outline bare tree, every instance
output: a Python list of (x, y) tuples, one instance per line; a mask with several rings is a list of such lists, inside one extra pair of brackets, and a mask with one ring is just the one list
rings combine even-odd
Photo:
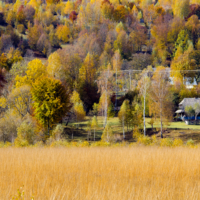
[[(101, 72), (101, 76), (100, 74), (99, 78), (97, 82), (98, 86), (100, 92), (105, 95), (104, 98), (102, 94), (103, 101), (102, 99), (102, 101), (104, 105), (99, 105), (99, 108), (101, 108), (103, 112), (102, 112), (104, 115), (104, 129), (107, 123), (107, 113), (108, 107), (110, 102), (108, 102), (110, 91), (112, 87), (112, 85), (109, 81), (109, 78), (112, 77), (112, 72), (110, 70), (110, 66), (111, 68), (110, 64), (108, 64), (107, 69)], [(101, 97), (100, 99), (100, 104), (101, 102)]]
[(143, 70), (143, 72), (141, 74), (141, 78), (138, 83), (138, 88), (139, 86), (140, 93), (143, 98), (143, 116), (144, 132), (144, 136), (146, 136), (146, 127), (145, 122), (146, 124), (145, 120), (146, 106), (146, 98), (148, 94), (150, 85), (150, 78), (148, 76), (148, 72), (153, 70), (150, 68), (147, 69)]
[(166, 121), (170, 120), (172, 117), (172, 102), (170, 96), (170, 92), (169, 71), (164, 67), (161, 66), (157, 68), (153, 75), (151, 84), (150, 93), (150, 97), (154, 106), (154, 114), (158, 116), (160, 118), (161, 134), (161, 138), (163, 138), (163, 122)]

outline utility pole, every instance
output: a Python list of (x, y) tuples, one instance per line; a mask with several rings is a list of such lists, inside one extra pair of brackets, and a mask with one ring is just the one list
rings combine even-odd
[(107, 109), (108, 105), (107, 98), (107, 87), (108, 77), (108, 73), (109, 69), (107, 69), (106, 76), (106, 85), (105, 90), (106, 88), (106, 93), (105, 106), (105, 111), (104, 115), (105, 113), (104, 122), (104, 129), (106, 127), (107, 121)]
[(129, 79), (130, 83), (129, 90), (131, 90), (131, 70), (129, 70)]

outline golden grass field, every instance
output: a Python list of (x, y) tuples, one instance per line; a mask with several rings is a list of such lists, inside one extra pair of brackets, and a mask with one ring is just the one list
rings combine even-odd
[(106, 147), (86, 148), (4, 148), (0, 149), (0, 199), (5, 200), (10, 199), (17, 194), (17, 189), (23, 186), (25, 200), (33, 199), (42, 200), (114, 200), (159, 200), (167, 200), (200, 199), (200, 149), (192, 149), (184, 147), (178, 148), (140, 147), (104, 148)]

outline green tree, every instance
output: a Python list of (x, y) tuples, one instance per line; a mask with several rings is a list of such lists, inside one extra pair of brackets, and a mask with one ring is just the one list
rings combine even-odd
[(96, 103), (94, 103), (93, 106), (93, 113), (96, 117), (98, 114), (98, 106), (100, 106)]
[(193, 107), (191, 106), (186, 106), (185, 109), (185, 111), (188, 116), (189, 117), (190, 117), (194, 116), (195, 112)]
[(103, 133), (101, 137), (102, 141), (111, 142), (113, 139), (113, 133), (112, 129), (109, 124), (110, 123), (107, 123), (105, 128), (104, 129)]
[(124, 128), (126, 123), (127, 123), (128, 117), (128, 112), (130, 109), (129, 101), (127, 100), (125, 100), (122, 105), (118, 114), (118, 117), (121, 123), (122, 123), (123, 131), (123, 137), (125, 140), (125, 132)]
[(32, 96), (32, 98), (34, 102), (33, 104), (35, 116), (41, 124), (42, 124), (47, 127), (48, 136), (49, 135), (52, 124), (59, 122), (65, 114), (69, 111), (70, 107), (70, 102), (69, 97), (65, 88), (61, 83), (59, 80), (51, 79), (53, 78), (42, 77), (41, 79), (36, 81), (33, 85), (32, 92), (31, 90)]
[(84, 120), (84, 119), (86, 115), (86, 113), (84, 109), (82, 101), (81, 102), (77, 103), (79, 102), (75, 103), (75, 105), (73, 107), (74, 113), (76, 117), (76, 121), (77, 121), (79, 127), (79, 122), (83, 120)]
[(200, 104), (199, 103), (195, 103), (194, 108), (193, 106), (195, 113), (195, 120), (197, 124), (197, 117), (200, 112)]
[(16, 138), (14, 143), (16, 144), (14, 145), (23, 146), (28, 146), (29, 144), (33, 144), (35, 139), (35, 134), (36, 128), (33, 123), (33, 122), (30, 121), (30, 119), (26, 119), (26, 120), (22, 122), (22, 123), (17, 129), (17, 138)]
[(179, 34), (178, 35), (177, 42), (176, 40), (174, 52), (175, 55), (177, 49), (179, 48), (177, 47), (181, 48), (181, 49), (183, 52), (187, 50), (189, 45), (188, 43), (189, 37), (189, 36), (186, 30), (181, 30)]

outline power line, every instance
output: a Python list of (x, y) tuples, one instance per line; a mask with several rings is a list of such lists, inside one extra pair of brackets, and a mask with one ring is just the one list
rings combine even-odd
[[(163, 70), (156, 72), (158, 71), (146, 71), (146, 73), (168, 73), (170, 74), (175, 72), (184, 73), (192, 73), (199, 72), (200, 74), (200, 69), (196, 70), (172, 70), (168, 69), (170, 70), (165, 69), (167, 70)], [(140, 73), (144, 71), (142, 70), (118, 70), (118, 73), (130, 73), (128, 74), (132, 73), (130, 74), (136, 73)], [(117, 71), (112, 70), (108, 70), (112, 73), (114, 73)], [(100, 73), (100, 74), (106, 71), (106, 70), (104, 71), (100, 71), (96, 73)]]

